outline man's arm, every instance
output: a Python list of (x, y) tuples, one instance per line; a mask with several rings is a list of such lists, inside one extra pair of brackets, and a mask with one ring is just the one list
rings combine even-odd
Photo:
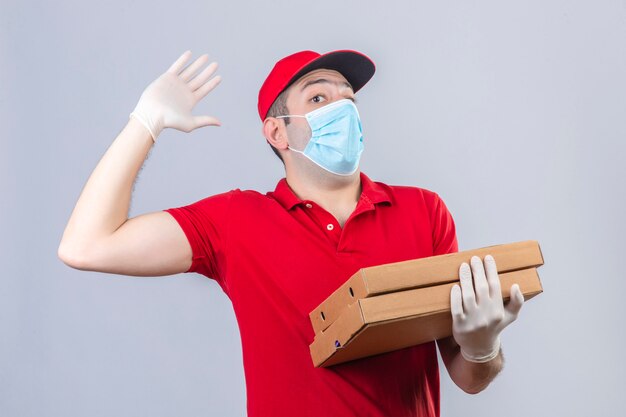
[(154, 143), (146, 127), (131, 117), (128, 123), (109, 148), (92, 173), (84, 188), (68, 222), (58, 249), (58, 257), (68, 265), (76, 269), (142, 276), (168, 275), (186, 271), (191, 264), (191, 248), (183, 231), (171, 215), (165, 212), (159, 212), (141, 215), (131, 219), (127, 218), (132, 192), (132, 185), (143, 162)]
[(447, 338), (437, 340), (437, 344), (443, 361), (451, 378), (456, 385), (468, 394), (475, 394), (480, 392), (485, 389), (503, 368), (504, 360), (501, 348), (498, 354), (493, 360), (482, 363), (476, 363), (465, 360), (461, 354), (459, 346), (452, 336)]
[(525, 300), (517, 284), (511, 287), (511, 299), (505, 307), (503, 302), (499, 278), (495, 261), (491, 255), (486, 255), (483, 263), (479, 257), (473, 256), (471, 260), (471, 267), (466, 263), (462, 264), (459, 271), (460, 285), (454, 285), (450, 293), (453, 336), (437, 341), (444, 363), (452, 380), (465, 392), (475, 394), (486, 388), (503, 367), (503, 358), (500, 343), (500, 332), (516, 319)]
[(128, 219), (128, 214), (133, 185), (139, 170), (158, 135), (164, 128), (169, 127), (188, 132), (202, 126), (219, 125), (219, 120), (209, 116), (194, 116), (190, 113), (196, 103), (220, 82), (219, 76), (209, 79), (217, 67), (212, 64), (192, 79), (199, 67), (206, 62), (207, 54), (203, 55), (183, 70), (191, 53), (187, 50), (169, 69), (146, 88), (128, 122), (101, 159), (86, 183), (68, 222), (58, 249), (58, 257), (69, 266), (79, 269), (139, 276), (151, 276), (168, 275), (187, 271), (192, 261), (192, 251), (185, 234), (174, 218), (168, 213), (163, 211), (145, 214)]

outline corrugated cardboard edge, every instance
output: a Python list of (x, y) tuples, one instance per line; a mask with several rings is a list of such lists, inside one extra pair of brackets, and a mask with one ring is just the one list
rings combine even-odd
[[(353, 342), (360, 337), (364, 340), (362, 333), (375, 331), (374, 327), (402, 321), (417, 320), (423, 321), (430, 316), (436, 320), (451, 321), (449, 296), (446, 302), (436, 301), (431, 305), (436, 308), (425, 314), (429, 306), (412, 304), (406, 301), (411, 299), (416, 290), (422, 292), (422, 297), (429, 297), (428, 292), (436, 291), (441, 294), (442, 288), (427, 287), (386, 294), (361, 300), (349, 306), (339, 318), (324, 332), (316, 335), (314, 340), (310, 347), (311, 356), (315, 367), (324, 367), (376, 354), (380, 354), (426, 342), (434, 339), (421, 340), (419, 334), (415, 332), (415, 338), (405, 344), (374, 353), (369, 352), (361, 346), (355, 346)], [(510, 298), (510, 286), (514, 282), (523, 282), (520, 286), (526, 300), (532, 298), (544, 291), (536, 267), (500, 274), (501, 288), (505, 302)], [(431, 330), (430, 334), (436, 334), (438, 338), (446, 337), (451, 335), (451, 326), (449, 331), (444, 332), (440, 329)], [(365, 352), (361, 356), (346, 358), (350, 356), (351, 343), (353, 349), (360, 349)], [(447, 295), (454, 283), (441, 285), (437, 287), (446, 287), (445, 291)], [(339, 342), (340, 346), (336, 348), (335, 341)], [(398, 318), (398, 314), (408, 314)], [(437, 309), (436, 304), (442, 305)]]
[[(418, 279), (410, 285), (405, 285), (401, 282), (393, 283), (393, 272), (389, 274), (389, 269), (401, 269), (409, 268), (417, 262), (436, 262), (443, 265), (452, 257), (464, 256), (469, 261), (473, 255), (477, 254), (482, 258), (495, 248), (506, 247), (506, 251), (528, 251), (531, 256), (538, 252), (540, 261), (517, 269), (542, 266), (544, 261), (540, 246), (537, 240), (527, 240), (511, 243), (493, 245), (481, 248), (423, 258), (414, 259), (395, 263), (390, 263), (361, 269), (354, 274), (343, 284), (313, 310), (309, 315), (315, 334), (325, 331), (337, 318), (347, 306), (361, 299), (383, 294), (390, 291), (397, 291), (458, 281), (458, 274), (452, 277), (441, 277), (434, 280), (430, 278), (421, 284)], [(497, 263), (499, 272), (510, 272), (516, 269), (502, 268)], [(380, 274), (375, 272), (382, 271), (386, 278), (382, 280)]]
[(365, 325), (360, 304), (357, 300), (346, 308), (340, 318), (335, 321), (332, 326), (328, 328), (322, 333), (316, 334), (313, 341), (309, 346), (314, 366), (319, 367), (325, 359), (333, 355), (336, 350), (341, 347), (358, 334), (358, 333)]

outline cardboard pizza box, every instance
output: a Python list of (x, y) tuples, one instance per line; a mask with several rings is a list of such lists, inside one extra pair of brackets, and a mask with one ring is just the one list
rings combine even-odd
[[(317, 334), (310, 346), (310, 352), (315, 367), (324, 367), (424, 343), (452, 335), (452, 319), (450, 305), (450, 293), (453, 283), (439, 285), (395, 292), (361, 299), (349, 305), (339, 318), (324, 331)], [(518, 283), (526, 301), (543, 291), (536, 267), (499, 274), (503, 298), (506, 302), (510, 297), (510, 288), (513, 283)]]
[(323, 331), (338, 318), (344, 309), (359, 300), (387, 293), (459, 281), (459, 266), (464, 262), (470, 263), (471, 257), (475, 255), (483, 259), (488, 254), (493, 255), (499, 273), (540, 266), (544, 263), (543, 257), (538, 242), (533, 240), (491, 246), (459, 252), (363, 268), (359, 270), (309, 314), (315, 334)]

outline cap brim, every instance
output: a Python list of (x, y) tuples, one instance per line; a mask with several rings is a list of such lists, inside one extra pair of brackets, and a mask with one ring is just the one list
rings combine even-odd
[(285, 89), (307, 73), (317, 69), (328, 69), (335, 70), (342, 74), (351, 85), (355, 93), (359, 90), (371, 79), (375, 72), (375, 66), (372, 60), (363, 54), (352, 50), (339, 50), (324, 54), (310, 62), (300, 69), (290, 80), (285, 87)]

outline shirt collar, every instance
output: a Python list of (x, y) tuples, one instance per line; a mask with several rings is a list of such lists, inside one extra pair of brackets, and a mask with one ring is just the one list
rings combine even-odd
[[(362, 189), (360, 200), (366, 200), (374, 204), (385, 202), (391, 203), (392, 199), (389, 191), (384, 185), (375, 182), (362, 172), (360, 172), (360, 177)], [(305, 204), (307, 202), (297, 197), (290, 187), (285, 178), (282, 178), (278, 183), (274, 191), (267, 194), (278, 201), (286, 210), (290, 210), (297, 205)]]

